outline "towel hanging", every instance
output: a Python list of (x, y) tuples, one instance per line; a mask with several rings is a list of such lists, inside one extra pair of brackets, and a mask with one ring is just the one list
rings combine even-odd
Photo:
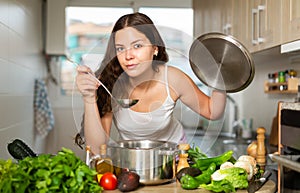
[(54, 127), (54, 117), (53, 113), (49, 99), (47, 91), (46, 82), (42, 79), (37, 79), (35, 80), (34, 93), (34, 127), (37, 134), (44, 138)]

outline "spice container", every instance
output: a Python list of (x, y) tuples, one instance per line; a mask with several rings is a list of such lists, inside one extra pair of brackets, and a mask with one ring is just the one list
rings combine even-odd
[(289, 72), (290, 79), (291, 78), (295, 78), (297, 76), (297, 72), (295, 70), (291, 69)]
[(280, 83), (284, 83), (285, 81), (285, 72), (284, 71), (280, 71), (278, 74), (278, 82)]
[(268, 76), (268, 82), (270, 83), (274, 83), (275, 81), (275, 75), (273, 73), (269, 73)]
[(188, 144), (179, 144), (178, 146), (179, 152), (180, 150), (179, 156), (179, 160), (177, 166), (177, 170), (175, 171), (179, 172), (182, 168), (189, 167), (188, 160), (187, 161), (188, 156), (188, 152), (186, 152), (190, 149), (190, 145)]

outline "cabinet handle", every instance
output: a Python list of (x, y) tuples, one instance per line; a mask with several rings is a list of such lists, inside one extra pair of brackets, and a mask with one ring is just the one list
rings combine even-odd
[(255, 39), (255, 15), (259, 14), (258, 13), (258, 10), (256, 9), (252, 9), (252, 29), (251, 27), (252, 31), (252, 40), (251, 40), (253, 45), (254, 45), (258, 44), (258, 40)]
[(265, 6), (263, 5), (259, 5), (257, 11), (257, 21), (258, 19), (257, 24), (257, 39), (258, 43), (260, 43), (264, 42), (264, 38), (262, 37), (260, 32), (261, 30), (260, 31), (261, 26), (260, 19), (261, 16), (260, 13), (265, 10)]
[(232, 35), (231, 31), (232, 25), (228, 23), (223, 27), (223, 33), (228, 35)]

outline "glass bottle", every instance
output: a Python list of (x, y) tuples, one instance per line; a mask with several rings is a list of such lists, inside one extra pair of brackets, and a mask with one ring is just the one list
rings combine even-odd
[(182, 168), (189, 167), (190, 167), (188, 163), (188, 154), (187, 152), (190, 148), (189, 144), (179, 144), (178, 146), (179, 152), (180, 150), (179, 156), (179, 160), (178, 162), (176, 171), (179, 172)]
[(90, 146), (86, 146), (86, 165), (90, 166), (90, 158), (91, 160), (90, 155)]
[(113, 168), (113, 164), (112, 159), (107, 156), (107, 148), (106, 144), (102, 144), (100, 147), (100, 157), (96, 160), (95, 165), (96, 170), (98, 174), (103, 174), (107, 172), (109, 172), (113, 173), (114, 169)]

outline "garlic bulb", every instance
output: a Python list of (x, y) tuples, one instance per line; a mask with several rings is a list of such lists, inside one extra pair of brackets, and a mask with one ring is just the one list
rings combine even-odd
[(239, 157), (238, 160), (239, 161), (244, 161), (248, 162), (253, 166), (251, 167), (256, 167), (256, 163), (257, 165), (255, 158), (251, 156), (245, 155), (243, 155)]

